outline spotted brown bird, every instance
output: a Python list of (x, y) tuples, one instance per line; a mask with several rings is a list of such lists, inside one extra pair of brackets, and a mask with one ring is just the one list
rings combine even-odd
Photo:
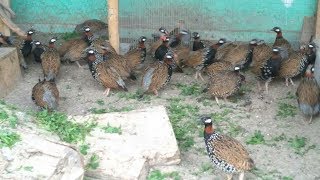
[(299, 108), (304, 115), (309, 116), (310, 116), (310, 118), (308, 122), (311, 123), (312, 121), (313, 116), (319, 113), (320, 109), (320, 88), (314, 77), (314, 67), (313, 65), (309, 65), (305, 73), (305, 77), (301, 80), (296, 92), (297, 100)]
[(254, 167), (254, 162), (245, 148), (240, 142), (233, 138), (222, 134), (218, 133), (212, 123), (211, 117), (202, 117), (201, 120), (204, 125), (204, 139), (208, 155), (213, 165), (227, 174), (227, 180), (231, 180), (234, 174), (240, 173), (239, 180), (244, 180), (244, 173), (253, 169)]
[(215, 62), (205, 68), (204, 71), (209, 77), (211, 77), (218, 74), (223, 72), (235, 70), (234, 69), (235, 66), (233, 65), (228, 61), (217, 61), (219, 62)]
[(283, 58), (280, 51), (284, 51), (284, 49), (282, 49), (279, 47), (274, 47), (272, 50), (272, 54), (271, 56), (260, 68), (261, 73), (258, 78), (260, 78), (260, 80), (265, 81), (265, 85), (266, 93), (268, 93), (268, 86), (272, 79), (278, 76), (279, 74), (279, 72)]
[(253, 53), (254, 48), (257, 46), (258, 42), (258, 40), (257, 39), (253, 39), (247, 44), (240, 44), (235, 47), (231, 49), (227, 52), (225, 53), (222, 60), (230, 62), (231, 64), (235, 66), (239, 66), (242, 70), (247, 69), (248, 69), (252, 61)]
[(59, 91), (55, 82), (53, 81), (46, 81), (45, 79), (41, 81), (39, 78), (39, 82), (32, 88), (32, 99), (36, 105), (40, 107), (40, 108), (47, 109), (50, 111), (56, 110), (58, 106), (59, 100)]
[(78, 61), (84, 59), (83, 55), (83, 51), (91, 44), (94, 39), (94, 37), (91, 31), (90, 27), (85, 27), (83, 30), (83, 35), (81, 38), (77, 38), (71, 39), (63, 43), (58, 50), (62, 61), (75, 62), (78, 66), (80, 68), (82, 67)]
[(109, 95), (111, 89), (121, 89), (125, 91), (128, 91), (126, 87), (126, 85), (124, 81), (121, 77), (120, 75), (114, 67), (107, 63), (108, 60), (104, 61), (102, 54), (100, 54), (94, 49), (90, 49), (90, 48), (86, 50), (87, 52), (87, 56), (89, 68), (92, 75), (95, 80), (99, 82), (99, 84), (103, 85), (106, 89), (103, 94), (107, 96)]
[(226, 41), (226, 39), (222, 38), (220, 39), (219, 39), (217, 43), (214, 44), (207, 48), (203, 49), (199, 51), (191, 51), (188, 57), (185, 61), (182, 62), (183, 66), (186, 66), (191, 67), (196, 69), (196, 72), (195, 79), (198, 79), (198, 75), (204, 82), (203, 76), (202, 78), (201, 72), (204, 68), (215, 62), (215, 56), (217, 52), (219, 47), (223, 45)]
[(279, 72), (279, 77), (284, 78), (286, 86), (290, 85), (288, 84), (289, 80), (291, 84), (294, 85), (295, 85), (292, 79), (294, 77), (295, 77), (300, 74), (305, 72), (306, 69), (309, 62), (307, 53), (301, 52), (297, 51), (299, 52), (292, 52), (287, 60), (281, 63), (281, 66)]
[[(274, 42), (273, 47), (281, 47), (282, 49), (286, 49), (289, 54), (290, 54), (294, 51), (293, 50), (290, 43), (283, 37), (282, 31), (280, 27), (275, 27), (270, 30), (274, 32), (277, 34)], [(284, 60), (288, 58), (286, 57), (284, 57)]]
[(172, 51), (168, 51), (165, 55), (163, 61), (159, 61), (155, 62), (147, 67), (142, 78), (142, 80), (141, 84), (144, 91), (144, 93), (152, 92), (154, 95), (158, 96), (158, 90), (165, 86), (171, 79), (172, 74), (172, 70), (174, 63), (174, 54)]
[(192, 50), (195, 51), (199, 50), (200, 49), (204, 49), (206, 47), (202, 40), (200, 40), (200, 34), (198, 32), (194, 32), (193, 31), (192, 36), (194, 40), (192, 47)]
[(220, 97), (224, 99), (226, 102), (226, 98), (232, 95), (238, 91), (245, 80), (245, 77), (238, 71), (240, 71), (240, 67), (234, 67), (234, 71), (226, 71), (213, 75), (209, 78), (209, 82), (206, 90), (205, 91), (207, 90), (210, 95), (214, 96), (217, 103), (218, 105), (219, 103), (218, 98)]
[(61, 65), (59, 53), (57, 49), (55, 47), (55, 43), (57, 39), (55, 37), (50, 39), (48, 47), (41, 55), (41, 59), (42, 63), (41, 63), (44, 75), (46, 81), (54, 81), (56, 78), (60, 70), (60, 65)]

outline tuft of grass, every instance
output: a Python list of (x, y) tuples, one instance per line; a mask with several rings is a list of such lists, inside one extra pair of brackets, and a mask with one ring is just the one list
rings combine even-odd
[(0, 129), (0, 148), (5, 147), (7, 147), (12, 148), (14, 144), (21, 140), (21, 139), (20, 135), (14, 132), (8, 130), (2, 129)]
[(143, 94), (143, 90), (142, 89), (138, 89), (137, 91), (133, 93), (127, 92), (118, 92), (117, 95), (119, 98), (129, 100), (131, 99), (136, 100), (148, 102), (151, 101), (151, 96), (147, 94)]
[(170, 103), (168, 107), (167, 108), (169, 111), (169, 118), (174, 130), (175, 136), (179, 144), (179, 147), (183, 150), (187, 150), (195, 144), (194, 139), (194, 130), (198, 128), (197, 125), (197, 118), (199, 110), (199, 107), (190, 105), (191, 104), (185, 104), (185, 103), (180, 100), (182, 99), (172, 98), (174, 99), (170, 99)]
[(211, 163), (204, 163), (202, 164), (201, 165), (201, 170), (200, 168), (201, 173), (208, 172), (208, 171), (211, 172), (213, 171), (213, 167)]
[(9, 118), (9, 116), (6, 111), (2, 110), (0, 110), (0, 120), (2, 121), (3, 120), (7, 120), (5, 119)]
[(87, 155), (88, 153), (88, 151), (90, 148), (89, 144), (82, 144), (81, 146), (80, 144), (79, 150), (80, 148), (80, 153), (84, 155)]
[(75, 32), (67, 32), (63, 34), (62, 39), (66, 41), (70, 39), (76, 38), (81, 36), (80, 35), (80, 34), (74, 31)]
[(241, 133), (243, 132), (243, 128), (240, 126), (234, 123), (232, 123), (230, 122), (228, 126), (229, 127), (228, 130), (228, 135), (233, 136), (231, 137), (235, 137), (237, 136)]
[(294, 152), (300, 155), (302, 155), (306, 154), (309, 150), (317, 148), (316, 147), (316, 145), (305, 146), (307, 145), (307, 138), (303, 137), (301, 137), (295, 136), (294, 138), (290, 138), (288, 141), (290, 147), (294, 149)]
[(107, 110), (108, 113), (113, 112), (126, 112), (134, 110), (134, 107), (130, 106), (125, 106), (127, 107), (117, 108), (113, 107), (109, 107), (108, 112)]
[(122, 134), (122, 131), (121, 126), (117, 127), (115, 127), (111, 126), (108, 122), (107, 126), (101, 128), (103, 129), (105, 133), (116, 133), (120, 135)]
[(97, 154), (93, 154), (90, 158), (88, 163), (86, 164), (86, 168), (87, 170), (92, 169), (90, 170), (95, 170), (99, 167), (100, 159), (98, 155)]
[(54, 112), (50, 113), (46, 110), (42, 111), (41, 111), (36, 114), (37, 120), (37, 122), (50, 132), (53, 132), (57, 134), (61, 140), (70, 143), (75, 143), (85, 139), (86, 135), (90, 133), (90, 132), (97, 124), (92, 122), (88, 122), (84, 123), (83, 124), (70, 121), (68, 119), (66, 114), (58, 112)]
[(33, 170), (33, 166), (25, 166), (22, 168), (26, 171), (32, 172)]
[(182, 179), (178, 172), (175, 171), (167, 173), (163, 173), (159, 170), (154, 170), (150, 172), (147, 178), (147, 180), (165, 180), (169, 178), (175, 180), (180, 180)]
[(232, 110), (228, 109), (225, 109), (221, 112), (216, 112), (212, 114), (211, 113), (211, 117), (214, 119), (212, 120), (218, 123), (223, 121), (227, 121), (230, 119), (226, 116), (231, 113), (232, 113)]
[(94, 114), (103, 114), (109, 112), (104, 108), (90, 108), (89, 111)]
[(248, 144), (255, 145), (260, 144), (264, 144), (265, 142), (264, 136), (261, 132), (260, 129), (259, 131), (255, 131), (254, 135), (249, 138), (246, 142)]
[(183, 84), (179, 83), (178, 84), (177, 82), (176, 87), (178, 87), (181, 91), (180, 95), (187, 96), (199, 96), (202, 92), (201, 86), (199, 84), (195, 83), (194, 83), (190, 85)]
[(282, 119), (285, 118), (290, 117), (294, 117), (297, 113), (297, 107), (283, 102), (280, 102), (278, 105), (278, 110), (276, 116)]
[(96, 102), (97, 104), (101, 106), (105, 105), (104, 101), (102, 99), (98, 99)]

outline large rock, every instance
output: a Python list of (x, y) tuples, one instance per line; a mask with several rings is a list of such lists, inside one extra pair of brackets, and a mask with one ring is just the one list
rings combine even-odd
[[(19, 125), (17, 129), (10, 129), (20, 135), (21, 141), (15, 143), (11, 149), (7, 147), (0, 148), (0, 179), (20, 180), (25, 179), (33, 179), (68, 180), (79, 180), (83, 179), (84, 173), (84, 165), (82, 156), (75, 149), (75, 148), (68, 144), (56, 141), (54, 136), (50, 137), (48, 133), (37, 130), (37, 126), (35, 126), (30, 121)], [(0, 108), (3, 109), (3, 107), (0, 103)], [(24, 113), (23, 116), (27, 116)]]
[[(92, 115), (85, 117), (74, 117), (76, 121), (82, 122), (92, 118), (96, 119), (98, 123), (98, 128), (91, 132), (91, 136), (87, 136), (86, 140), (90, 145), (90, 149), (89, 153), (96, 153), (100, 158), (99, 169), (86, 171), (86, 176), (96, 179), (104, 179), (113, 180), (120, 179), (125, 180), (142, 179), (146, 179), (147, 174), (150, 166), (157, 165), (170, 165), (180, 163), (180, 154), (174, 134), (174, 133), (165, 109), (162, 105), (155, 107), (123, 113), (112, 113), (100, 115)], [(121, 126), (122, 134), (115, 134), (105, 133), (102, 127), (109, 125), (113, 127), (117, 127)]]

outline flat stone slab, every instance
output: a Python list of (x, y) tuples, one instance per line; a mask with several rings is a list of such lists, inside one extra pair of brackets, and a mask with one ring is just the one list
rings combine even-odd
[[(86, 139), (86, 143), (90, 144), (89, 153), (98, 155), (100, 159), (99, 168), (93, 171), (88, 170), (85, 175), (94, 179), (107, 179), (111, 180), (116, 179), (128, 180), (139, 179), (146, 179), (150, 166), (159, 165), (166, 165), (179, 164), (181, 160), (179, 151), (173, 130), (164, 106), (157, 106), (145, 109), (122, 113), (111, 113), (99, 115), (90, 115), (83, 117), (74, 117), (75, 121), (79, 122), (83, 122), (93, 118), (98, 122), (98, 126)], [(107, 133), (102, 129), (108, 125), (114, 127), (121, 127), (122, 132), (121, 134), (111, 133)]]

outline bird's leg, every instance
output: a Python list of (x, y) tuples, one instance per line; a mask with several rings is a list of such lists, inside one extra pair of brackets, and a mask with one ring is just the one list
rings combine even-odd
[(196, 71), (195, 78), (196, 81), (198, 78), (198, 71)]
[(82, 67), (78, 61), (76, 61), (76, 65), (77, 64), (79, 68), (83, 68)]
[(289, 85), (288, 84), (288, 78), (285, 78), (285, 84), (288, 88)]
[(201, 74), (201, 72), (199, 72), (199, 76), (202, 81), (205, 81)]
[(239, 180), (243, 180), (244, 178), (244, 172), (241, 172), (239, 176)]
[(215, 100), (219, 106), (219, 104), (218, 97), (216, 96), (215, 95)]
[(227, 180), (232, 180), (233, 175), (231, 174), (227, 174)]
[(103, 96), (104, 95), (108, 96), (110, 91), (110, 88), (105, 88), (107, 89), (103, 92)]
[(313, 117), (312, 114), (308, 122), (310, 125), (312, 123), (312, 119)]
[(289, 78), (290, 82), (294, 87), (295, 85), (293, 81), (292, 78)]
[(270, 77), (265, 83), (266, 94), (268, 94), (268, 86), (272, 79)]
[(261, 87), (259, 79), (257, 82), (258, 90), (259, 91), (261, 91)]

